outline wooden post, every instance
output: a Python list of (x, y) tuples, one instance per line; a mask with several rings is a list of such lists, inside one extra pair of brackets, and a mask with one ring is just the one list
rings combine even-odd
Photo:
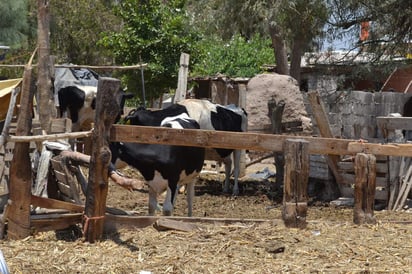
[(355, 185), (354, 198), (355, 202), (354, 207), (354, 213), (353, 220), (355, 224), (362, 224), (366, 223), (371, 224), (377, 223), (373, 213), (374, 209), (374, 205), (376, 185), (376, 158), (373, 154), (358, 153), (355, 158)]
[[(277, 103), (274, 99), (268, 101), (269, 118), (271, 118), (272, 132), (274, 134), (282, 134), (282, 119), (283, 113), (285, 106), (285, 102), (282, 100)], [(283, 183), (284, 173), (284, 168), (285, 162), (283, 152), (275, 152), (274, 157), (276, 169), (276, 184), (280, 185)]]
[(38, 0), (38, 54), (38, 82), (37, 86), (38, 98), (38, 106), (40, 122), (41, 126), (44, 131), (49, 132), (51, 123), (51, 117), (55, 118), (57, 115), (56, 109), (54, 105), (54, 100), (51, 81), (50, 70), (50, 57), (49, 34), (50, 30), (49, 23), (50, 19), (49, 12), (49, 1), (45, 0)]
[(108, 166), (111, 160), (111, 153), (109, 147), (109, 139), (110, 129), (120, 111), (120, 106), (117, 99), (116, 100), (120, 87), (120, 82), (118, 79), (101, 77), (98, 82), (98, 89), (96, 101), (96, 105), (95, 128), (92, 135), (92, 153), (90, 161), (89, 176), (86, 199), (84, 220), (83, 225), (85, 240), (92, 243), (101, 238), (103, 232), (103, 228), (106, 204), (106, 200), (108, 189)]
[(185, 99), (186, 96), (187, 86), (188, 69), (189, 63), (189, 55), (185, 53), (182, 53), (180, 57), (180, 65), (178, 77), (178, 83), (175, 96), (174, 99), (174, 103), (176, 103), (180, 101)]
[[(10, 168), (10, 198), (8, 208), (8, 239), (23, 239), (31, 234), (30, 225), (31, 183), (32, 185), (31, 169), (31, 165), (29, 153), (30, 144), (29, 142), (15, 143), (14, 154)], [(21, 107), (20, 111), (18, 115), (16, 134), (18, 136), (26, 136), (30, 134), (32, 122), (31, 113), (32, 115), (31, 107), (34, 93), (31, 87), (32, 63), (33, 55), (24, 70), (22, 86), (22, 92), (20, 101)]]
[[(244, 109), (246, 109), (246, 95), (247, 89), (245, 84), (239, 84), (238, 87), (239, 97), (238, 106)], [(246, 175), (246, 150), (244, 149), (241, 150), (239, 173), (239, 177), (242, 177)]]
[[(387, 157), (388, 161), (388, 184), (387, 189), (389, 190), (389, 194), (387, 206), (387, 210), (396, 210), (395, 205), (397, 197), (399, 193), (401, 183), (401, 179), (407, 171), (409, 166), (410, 159), (409, 157), (389, 156)], [(390, 143), (405, 143), (405, 139), (402, 133), (401, 128), (396, 129), (388, 128), (389, 126), (394, 124), (392, 121), (385, 119), (387, 117), (376, 117), (378, 127), (381, 129), (385, 142)], [(401, 115), (393, 113), (388, 115), (388, 117), (396, 117), (400, 119)], [(407, 129), (405, 126), (411, 123), (405, 123), (402, 128), (403, 129)]]
[(309, 172), (309, 157), (308, 150), (309, 144), (307, 141), (300, 139), (287, 139), (284, 144), (285, 166), (284, 189), (282, 216), (286, 227), (305, 228), (307, 224), (306, 220), (308, 195), (307, 192), (307, 187)]

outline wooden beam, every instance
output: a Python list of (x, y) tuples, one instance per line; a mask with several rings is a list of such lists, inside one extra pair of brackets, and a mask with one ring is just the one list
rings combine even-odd
[(60, 68), (83, 68), (99, 70), (126, 70), (139, 69), (143, 67), (147, 67), (147, 63), (143, 63), (143, 64), (134, 65), (124, 66), (111, 66), (99, 65), (95, 66), (85, 65), (71, 65), (65, 64), (66, 65), (58, 64), (57, 64), (53, 67)]
[[(55, 64), (54, 67), (57, 68), (84, 68), (98, 70), (126, 70), (139, 69), (143, 67), (147, 67), (146, 63), (137, 65), (121, 66), (117, 66), (99, 65), (95, 66), (85, 65), (73, 65), (65, 64), (67, 65), (59, 64)], [(1, 67), (8, 68), (24, 68), (25, 65), (13, 64), (0, 64), (0, 69)], [(37, 67), (38, 65), (33, 63), (32, 67)]]
[(35, 142), (50, 141), (54, 141), (67, 138), (72, 139), (77, 138), (81, 138), (90, 137), (92, 134), (92, 130), (90, 131), (78, 132), (64, 133), (50, 134), (46, 135), (24, 136), (8, 136), (7, 139), (8, 142), (14, 142), (18, 143), (23, 142)]
[(31, 215), (31, 227), (37, 232), (56, 230), (65, 229), (73, 225), (81, 223), (83, 215), (82, 213), (70, 213), (64, 214), (60, 213), (58, 214), (53, 214)]
[(248, 132), (244, 133), (234, 132), (203, 130), (183, 129), (122, 125), (113, 125), (110, 132), (110, 140), (114, 141), (143, 143), (164, 144), (213, 148), (246, 149), (260, 151), (282, 151), (282, 146), (286, 139), (302, 139), (308, 142), (309, 154), (352, 155), (362, 152), (378, 155), (384, 155), (405, 156), (412, 157), (412, 144), (398, 144), (394, 143), (382, 144), (369, 143), (348, 139), (342, 139), (315, 137), (284, 135), (262, 134)]
[(396, 143), (378, 144), (374, 143), (362, 143), (364, 142), (349, 142), (347, 152), (349, 154), (354, 154), (363, 152), (364, 153), (376, 155), (397, 156), (403, 156), (412, 157), (412, 144), (408, 144), (406, 143), (402, 144)]
[[(113, 125), (111, 129), (110, 138), (111, 141), (163, 144), (212, 148), (247, 149), (261, 151), (282, 151), (285, 139), (304, 139), (309, 142), (309, 152), (315, 154), (334, 154), (339, 155), (348, 153), (347, 149), (348, 143), (356, 140), (337, 139), (327, 138), (295, 136), (285, 135), (262, 134), (246, 132), (247, 133), (207, 130), (179, 129), (156, 127), (137, 126), (123, 125)], [(409, 152), (412, 154), (412, 144)]]
[[(308, 92), (308, 98), (313, 112), (313, 116), (315, 117), (320, 134), (323, 137), (330, 138), (334, 138), (330, 125), (328, 117), (326, 113), (325, 108), (321, 99), (319, 95), (316, 91)], [(340, 155), (328, 155), (326, 159), (327, 163), (335, 178), (337, 184), (341, 185), (343, 182), (341, 175), (338, 169), (338, 163), (340, 160)], [(338, 186), (334, 185), (328, 185), (329, 190), (328, 191), (330, 195), (337, 191)]]
[(81, 213), (84, 211), (84, 206), (72, 203), (62, 201), (49, 198), (40, 197), (38, 196), (32, 195), (31, 198), (31, 204), (36, 207), (46, 208), (53, 209), (63, 209), (74, 212)]

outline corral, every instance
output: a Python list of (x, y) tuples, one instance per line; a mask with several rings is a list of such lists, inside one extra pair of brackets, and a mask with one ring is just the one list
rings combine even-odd
[[(118, 81), (102, 77), (97, 103), (97, 111), (94, 131), (82, 135), (68, 133), (35, 136), (29, 109), (33, 95), (30, 87), (31, 65), (25, 69), (20, 110), (15, 137), (1, 136), (9, 143), (15, 142), (10, 169), (10, 198), (2, 219), (2, 231), (7, 233), (8, 241), (1, 241), (1, 248), (11, 272), (56, 273), (175, 273), (265, 273), (288, 272), (408, 272), (412, 264), (410, 214), (404, 212), (374, 211), (376, 172), (376, 155), (395, 157), (412, 155), (411, 144), (392, 144), (369, 143), (357, 140), (331, 138), (331, 132), (320, 130), (321, 137), (311, 137), (250, 133), (229, 133), (120, 126), (110, 127), (113, 122), (113, 93), (119, 90)], [(285, 153), (285, 172), (283, 190), (279, 181), (246, 179), (242, 182), (242, 195), (238, 197), (222, 196), (217, 178), (205, 175), (201, 177), (197, 187), (194, 218), (177, 217), (173, 218), (146, 217), (147, 192), (127, 192), (109, 183), (106, 172), (109, 155), (107, 148), (108, 140), (159, 143), (213, 147), (225, 147)], [(29, 142), (86, 136), (92, 135), (93, 147), (90, 161), (87, 196), (78, 198), (72, 203), (32, 195), (31, 186), (32, 181), (29, 154)], [(351, 184), (355, 197), (355, 210), (311, 200), (307, 193), (307, 181), (309, 174), (309, 158), (311, 154), (326, 155), (351, 155), (355, 158)], [(185, 215), (183, 199), (178, 199), (176, 216)], [(68, 182), (70, 173), (66, 171), (57, 179)], [(331, 156), (329, 165), (335, 169), (337, 163)], [(126, 170), (129, 176), (138, 177), (134, 170)], [(318, 110), (318, 125), (323, 126), (321, 114)], [(45, 74), (44, 63), (40, 63), (38, 68)], [(74, 192), (72, 187), (67, 187), (69, 194)], [(39, 100), (43, 110), (46, 102)], [(116, 210), (130, 215), (115, 214)], [(266, 165), (280, 164), (269, 161)]]
[[(36, 234), (17, 241), (2, 242), (2, 250), (12, 271), (53, 272), (71, 273), (75, 272), (118, 273), (148, 271), (157, 272), (183, 273), (192, 272), (229, 273), (238, 272), (259, 273), (314, 271), (352, 272), (361, 271), (408, 271), (411, 264), (410, 243), (410, 213), (376, 211), (377, 223), (363, 226), (352, 225), (353, 210), (309, 203), (310, 207), (306, 216), (307, 226), (303, 229), (287, 229), (281, 220), (283, 191), (273, 191), (273, 181), (253, 182), (243, 181), (243, 194), (236, 198), (221, 195), (215, 179), (204, 176), (198, 185), (195, 203), (195, 226), (179, 225), (178, 229), (164, 231), (151, 227), (130, 229), (121, 228), (116, 232), (109, 232), (92, 245), (84, 243), (79, 237), (79, 229), (50, 231)], [(250, 133), (245, 135), (210, 132), (199, 132), (194, 142), (209, 146), (228, 145), (223, 138), (227, 134), (232, 146), (238, 147), (240, 143), (254, 149), (281, 150), (283, 141), (292, 136), (273, 136)], [(385, 155), (389, 151), (396, 156), (408, 153), (409, 145), (399, 145), (387, 148), (378, 144), (360, 143), (356, 141), (321, 138), (307, 138), (311, 143), (310, 152), (339, 154), (357, 151), (361, 146), (362, 150)], [(107, 198), (107, 206), (133, 211), (138, 215), (146, 215), (147, 194), (126, 191), (110, 184)], [(125, 133), (130, 131), (128, 126), (114, 128), (112, 136), (117, 135), (141, 141), (154, 140), (158, 142), (188, 142), (183, 132), (166, 129), (146, 128), (142, 130), (136, 127), (131, 136), (126, 137)], [(179, 198), (176, 215), (185, 215), (183, 199)], [(134, 171), (129, 170), (131, 176), (138, 176)]]

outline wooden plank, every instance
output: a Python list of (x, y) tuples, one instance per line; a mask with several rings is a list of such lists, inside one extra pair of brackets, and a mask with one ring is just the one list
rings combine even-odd
[[(354, 162), (339, 162), (338, 165), (339, 170), (342, 172), (353, 172), (354, 174)], [(385, 174), (383, 173), (387, 173), (387, 168), (388, 170), (387, 163), (377, 163), (376, 166), (376, 170), (377, 174), (380, 173)]]
[(58, 230), (65, 229), (73, 225), (81, 223), (83, 215), (82, 213), (77, 213), (63, 214), (52, 214), (32, 215), (30, 219), (31, 226), (36, 232), (40, 232), (54, 230)]
[(57, 180), (66, 184), (67, 183), (66, 181), (66, 177), (65, 173), (57, 170), (54, 170), (54, 173)]
[[(347, 185), (354, 184), (356, 180), (356, 175), (354, 174), (343, 173), (342, 176), (342, 183), (343, 185)], [(376, 177), (376, 186), (379, 187), (387, 187), (387, 178), (385, 177)]]
[[(385, 189), (379, 190), (377, 187), (375, 194), (375, 200), (383, 201), (387, 201), (388, 197), (388, 191)], [(354, 197), (354, 188), (350, 186), (343, 185), (342, 189), (341, 190), (341, 195), (344, 197), (350, 197), (348, 198)]]
[(27, 136), (8, 136), (7, 138), (8, 142), (33, 142), (50, 141), (54, 141), (69, 138), (67, 139), (82, 138), (89, 137), (92, 135), (92, 131), (85, 131), (83, 132), (78, 132), (60, 133), (44, 135)]
[[(303, 139), (309, 142), (309, 152), (315, 154), (329, 154), (344, 155), (348, 153), (347, 146), (352, 140), (299, 136), (267, 134), (262, 134), (246, 132), (234, 132), (207, 130), (180, 129), (157, 127), (122, 125), (113, 125), (111, 129), (110, 136), (110, 141), (164, 144), (213, 148), (245, 149), (261, 151), (282, 151), (283, 144), (286, 139)], [(412, 144), (409, 151), (412, 155)]]
[(195, 225), (190, 223), (185, 223), (185, 222), (168, 219), (158, 219), (154, 224), (154, 228), (160, 231), (169, 230), (175, 230), (187, 232), (190, 232), (199, 228)]
[(350, 142), (348, 145), (348, 153), (350, 154), (363, 152), (364, 153), (376, 155), (399, 156), (405, 156), (412, 157), (411, 152), (412, 144), (401, 144), (395, 143), (381, 144), (377, 144), (357, 142)]
[(52, 167), (54, 170), (55, 171), (62, 171), (61, 163), (60, 158), (61, 157), (55, 157), (50, 160), (52, 165)]
[[(308, 92), (308, 99), (310, 103), (313, 112), (313, 116), (315, 117), (319, 131), (322, 137), (333, 138), (332, 130), (331, 130), (328, 118), (326, 114), (324, 106), (317, 92), (313, 91)], [(337, 155), (328, 155), (327, 159), (327, 163), (333, 174), (338, 185), (342, 184), (342, 178), (339, 172), (338, 167), (338, 162), (340, 161), (340, 157)], [(333, 188), (337, 188), (336, 186)]]
[(283, 135), (233, 132), (207, 130), (185, 129), (180, 129), (157, 127), (122, 125), (112, 125), (110, 132), (110, 141), (130, 142), (177, 145), (186, 146), (192, 146), (212, 148), (247, 149), (261, 151), (282, 151), (282, 146), (286, 139), (302, 139), (309, 142), (309, 154), (352, 155), (361, 152), (378, 155), (383, 155), (406, 156), (412, 157), (412, 144), (398, 144), (394, 143), (382, 144), (374, 144), (348, 139), (342, 139), (315, 137)]
[(38, 196), (32, 195), (31, 198), (32, 205), (37, 207), (53, 209), (65, 209), (71, 211), (80, 213), (84, 211), (84, 206), (79, 205), (49, 198), (40, 197)]
[[(8, 239), (23, 239), (31, 234), (30, 227), (30, 202), (32, 177), (31, 176), (31, 164), (29, 156), (29, 143), (23, 143), (19, 144), (16, 144), (13, 160), (10, 167), (10, 198), (8, 224)], [(34, 91), (31, 87), (32, 79), (32, 69), (31, 65), (34, 57), (34, 52), (25, 68), (23, 73), (22, 92), (20, 102), (21, 108), (18, 119), (16, 135), (21, 136), (27, 136), (30, 132), (32, 119), (31, 118), (31, 106), (33, 101)]]
[(57, 184), (60, 191), (61, 192), (68, 197), (71, 197), (69, 198), (73, 199), (70, 187), (67, 184), (60, 181), (58, 181)]
[(65, 118), (60, 118), (56, 119), (53, 119), (51, 125), (51, 133), (65, 133), (70, 132), (72, 127), (72, 123), (71, 119)]

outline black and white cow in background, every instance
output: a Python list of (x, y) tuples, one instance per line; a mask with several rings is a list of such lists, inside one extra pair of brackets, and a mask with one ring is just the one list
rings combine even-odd
[[(72, 130), (73, 132), (90, 130), (95, 117), (97, 86), (78, 86), (75, 85), (71, 86), (66, 86), (55, 91), (59, 102), (60, 117), (69, 117), (72, 121)], [(132, 178), (128, 178), (119, 173), (114, 171), (109, 174), (111, 179), (120, 186), (130, 190), (143, 188), (143, 183), (138, 180)], [(118, 122), (122, 114), (126, 99), (132, 98), (134, 94), (128, 94), (121, 90), (118, 93), (117, 100), (120, 107), (120, 112), (115, 121)], [(87, 149), (88, 142), (85, 143), (87, 153)]]
[[(154, 215), (158, 204), (157, 199), (157, 195), (167, 190), (167, 194), (163, 204), (163, 215), (172, 215), (177, 192), (178, 185), (187, 185), (188, 216), (192, 216), (192, 207), (194, 195), (194, 179), (200, 172), (203, 166), (205, 149), (200, 147), (177, 146), (153, 144), (125, 143), (110, 143), (112, 155), (112, 163), (115, 164), (117, 160), (122, 160), (139, 171), (145, 179), (149, 188), (149, 215)], [(194, 120), (189, 118), (185, 112), (173, 117), (165, 117), (160, 123), (154, 122), (157, 117), (148, 115), (141, 122), (148, 126), (160, 126), (184, 129), (199, 129), (198, 123)], [(136, 115), (143, 110), (136, 110)]]
[[(57, 91), (59, 104), (60, 113), (61, 117), (69, 117), (72, 121), (72, 131), (83, 131), (91, 129), (91, 124), (94, 122), (95, 116), (96, 103), (97, 87), (91, 86), (84, 86), (80, 87), (76, 86), (67, 86)], [(125, 100), (133, 97), (133, 94), (128, 94), (121, 90), (120, 90), (117, 98), (121, 111), (115, 121), (119, 121), (120, 117), (123, 113), (123, 109), (125, 104)]]
[[(186, 113), (199, 124), (200, 129), (211, 130), (231, 131), (238, 132), (245, 132), (247, 129), (247, 114), (243, 109), (233, 105), (225, 106), (214, 104), (207, 100), (191, 99), (187, 99), (161, 110), (150, 111), (152, 110), (139, 109), (131, 113), (125, 117), (125, 121), (129, 121), (133, 125), (140, 125), (145, 126), (156, 125), (160, 125), (161, 121), (167, 117), (176, 116), (182, 113)], [(230, 176), (232, 163), (230, 155), (234, 151), (234, 180), (233, 195), (238, 195), (239, 191), (238, 180), (240, 168), (240, 150), (222, 149), (216, 149), (216, 151), (224, 161), (225, 165), (225, 176), (224, 192), (229, 192), (230, 186)]]

